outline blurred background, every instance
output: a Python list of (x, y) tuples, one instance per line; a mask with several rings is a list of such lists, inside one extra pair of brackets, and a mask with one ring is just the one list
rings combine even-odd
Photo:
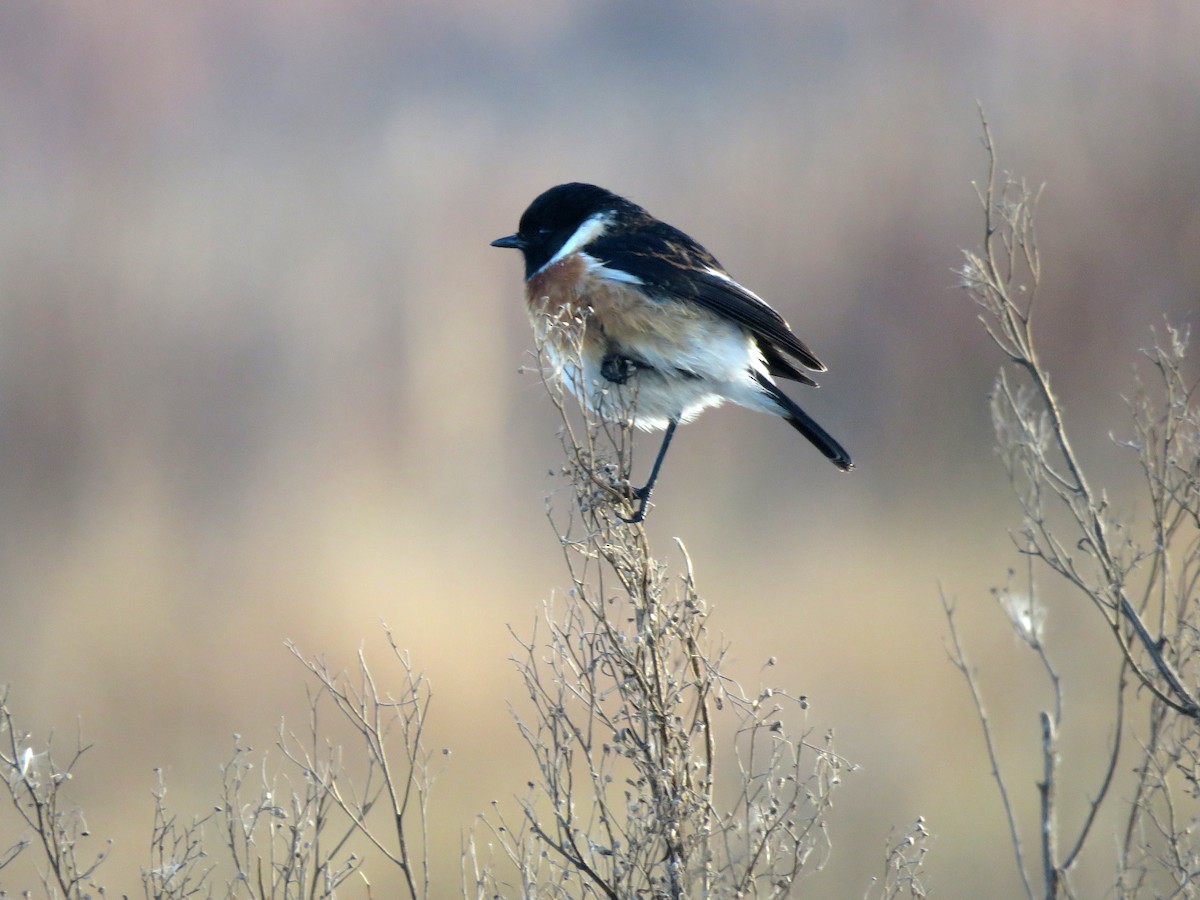
[[(540, 190), (563, 180), (591, 180), (632, 198), (706, 244), (732, 273), (777, 307), (830, 367), (819, 392), (792, 393), (850, 449), (859, 468), (842, 477), (784, 424), (733, 407), (710, 413), (679, 434), (648, 526), (660, 554), (677, 560), (671, 537), (685, 540), (736, 677), (769, 680), (812, 698), (811, 725), (836, 730), (838, 749), (861, 767), (836, 794), (828, 869), (805, 885), (813, 897), (860, 896), (882, 867), (887, 838), (922, 814), (933, 837), (927, 884), (941, 896), (1011, 896), (1020, 888), (967, 689), (947, 660), (938, 585), (958, 600), (964, 635), (982, 678), (1029, 847), (1035, 847), (1038, 712), (1048, 700), (1038, 669), (987, 593), (1016, 561), (1007, 534), (1020, 521), (993, 446), (986, 400), (999, 360), (956, 282), (962, 247), (977, 247), (984, 229), (971, 181), (986, 177), (976, 100), (988, 111), (1003, 167), (1045, 187), (1038, 220), (1045, 266), (1040, 335), (1081, 454), (1120, 499), (1137, 470), (1108, 436), (1129, 433), (1122, 399), (1153, 323), (1194, 322), (1200, 307), (1200, 7), (1185, 2), (648, 4), (330, 2), (60, 3), (16, 0), (0, 11), (0, 680), (34, 740), (72, 744), (76, 721), (93, 744), (71, 787), (96, 841), (116, 841), (101, 877), (111, 891), (141, 892), (156, 766), (165, 768), (171, 806), (186, 816), (212, 807), (234, 734), (269, 748), (281, 717), (303, 721), (304, 675), (283, 641), (349, 666), (360, 647), (386, 671), (382, 618), (435, 686), (430, 743), (454, 751), (433, 797), (436, 895), (456, 895), (460, 835), (489, 804), (522, 792), (532, 769), (506, 706), (520, 697), (509, 627), (528, 635), (540, 604), (568, 584), (545, 508), (559, 454), (555, 417), (536, 377), (518, 373), (531, 347), (517, 253), (489, 248)], [(1047, 630), (1068, 687), (1061, 818), (1073, 829), (1100, 777), (1116, 661), (1099, 623), (1074, 595), (1050, 592)], [(1111, 883), (1119, 797), (1075, 885), (1086, 897)], [(13, 836), (12, 815), (0, 814), (0, 840)]]

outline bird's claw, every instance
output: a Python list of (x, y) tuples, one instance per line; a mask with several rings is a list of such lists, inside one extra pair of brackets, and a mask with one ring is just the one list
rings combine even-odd
[(630, 501), (639, 501), (636, 511), (629, 518), (618, 514), (617, 518), (628, 524), (638, 524), (645, 520), (651, 492), (651, 487), (649, 485), (639, 488), (626, 488)]

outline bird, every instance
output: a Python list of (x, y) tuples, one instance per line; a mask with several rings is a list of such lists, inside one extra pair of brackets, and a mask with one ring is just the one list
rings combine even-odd
[[(641, 523), (677, 426), (726, 401), (784, 418), (842, 472), (854, 466), (844, 447), (777, 386), (775, 377), (817, 387), (809, 373), (827, 369), (776, 310), (733, 278), (709, 251), (684, 232), (658, 219), (636, 203), (594, 184), (574, 182), (552, 186), (534, 199), (521, 216), (516, 233), (492, 241), (490, 246), (520, 250), (524, 259), (525, 292), (529, 316), (565, 386), (587, 407), (613, 418), (609, 392), (617, 387), (632, 388), (632, 424), (643, 430), (665, 432), (645, 486), (631, 491), (640, 506), (624, 522)], [(564, 346), (562, 330), (550, 325), (553, 320), (581, 322), (582, 333), (571, 347)]]

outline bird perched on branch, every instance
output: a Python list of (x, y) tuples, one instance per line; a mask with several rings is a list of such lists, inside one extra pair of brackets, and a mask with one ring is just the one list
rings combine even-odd
[[(493, 241), (491, 246), (521, 250), (525, 261), (526, 297), (532, 321), (546, 343), (565, 383), (583, 402), (603, 414), (605, 393), (616, 384), (633, 388), (633, 423), (644, 430), (666, 430), (646, 485), (633, 492), (640, 505), (627, 522), (641, 522), (676, 426), (727, 400), (784, 418), (843, 472), (854, 465), (843, 447), (775, 385), (775, 377), (817, 386), (807, 371), (824, 372), (826, 368), (775, 310), (729, 275), (710, 252), (686, 234), (654, 217), (637, 204), (593, 184), (571, 183), (554, 186), (537, 197), (523, 213), (516, 233)], [(554, 319), (583, 323), (572, 361), (547, 325)]]

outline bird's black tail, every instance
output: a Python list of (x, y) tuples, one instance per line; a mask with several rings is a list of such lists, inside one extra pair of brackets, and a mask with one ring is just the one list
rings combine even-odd
[(805, 437), (843, 472), (853, 467), (853, 462), (844, 448), (813, 419), (762, 373), (754, 372), (755, 378), (762, 389), (780, 408), (780, 413), (784, 419)]

